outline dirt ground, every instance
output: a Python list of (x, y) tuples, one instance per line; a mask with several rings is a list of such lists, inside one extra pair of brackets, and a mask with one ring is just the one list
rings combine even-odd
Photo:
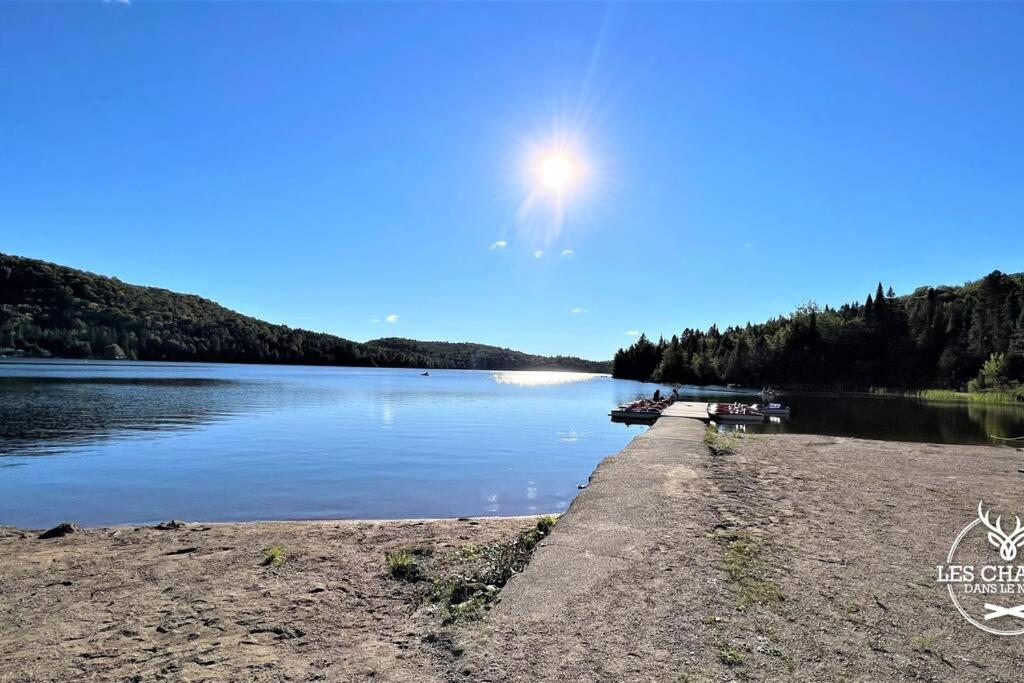
[[(957, 532), (973, 519), (979, 499), (999, 510), (1024, 513), (1024, 453), (1012, 448), (897, 443), (802, 435), (760, 435), (704, 443), (700, 429), (680, 421), (677, 427), (658, 425), (597, 468), (591, 484), (538, 547), (530, 565), (473, 617), (449, 623), (426, 596), (437, 580), (401, 581), (390, 575), (386, 555), (405, 548), (424, 558), (432, 577), (459, 575), (480, 556), (478, 548), (516, 538), (535, 518), (386, 522), (315, 522), (92, 529), (49, 540), (10, 528), (0, 534), (0, 681), (203, 681), (352, 680), (525, 681), (940, 680), (1015, 681), (1024, 665), (1024, 639), (983, 634), (959, 616), (934, 578)], [(264, 565), (267, 548), (281, 546), (285, 562)]]
[[(698, 674), (710, 660), (741, 678), (819, 680), (910, 680), (1019, 681), (1024, 658), (1021, 639), (987, 634), (967, 623), (955, 610), (936, 575), (959, 531), (975, 518), (979, 499), (1001, 511), (1024, 513), (1024, 453), (1012, 448), (954, 446), (791, 435), (745, 437), (734, 442), (735, 455), (711, 457), (706, 470), (722, 494), (714, 535), (732, 602), (707, 605), (705, 614), (719, 618), (708, 626), (718, 647), (690, 664), (688, 671)], [(758, 590), (769, 591), (764, 601), (751, 600)], [(746, 543), (753, 551), (737, 553)]]
[[(467, 563), (465, 550), (513, 538), (535, 520), (507, 518), (454, 521), (316, 522), (195, 525), (163, 531), (152, 527), (90, 529), (42, 541), (35, 532), (0, 529), (0, 681), (108, 680), (113, 681), (278, 681), (421, 680), (442, 678), (452, 655), (442, 620), (423, 595), (423, 586), (391, 578), (385, 554), (407, 548), (427, 556), (438, 575)], [(266, 549), (280, 546), (285, 557), (281, 565), (266, 564)]]
[(577, 498), (525, 572), (506, 585), (501, 602), (477, 628), (466, 631), (465, 680), (506, 681), (731, 681), (735, 680), (806, 681), (1017, 681), (1024, 666), (1024, 638), (989, 635), (968, 624), (956, 611), (935, 576), (958, 532), (975, 518), (979, 500), (1009, 514), (1024, 512), (1024, 454), (1012, 448), (944, 446), (799, 435), (751, 435), (731, 440), (715, 436), (711, 449), (692, 422), (662, 422), (597, 468), (589, 490)]

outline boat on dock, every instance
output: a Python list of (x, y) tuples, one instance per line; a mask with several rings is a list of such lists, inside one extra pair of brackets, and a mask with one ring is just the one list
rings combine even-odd
[(789, 407), (779, 403), (768, 403), (764, 404), (755, 404), (750, 407), (766, 416), (773, 417), (788, 417), (790, 414), (790, 409)]
[(762, 423), (765, 419), (765, 414), (748, 405), (737, 403), (714, 403), (708, 405), (707, 411), (710, 419), (719, 422), (739, 423), (743, 424)]
[(613, 410), (609, 414), (613, 421), (631, 423), (635, 422), (640, 423), (652, 423), (660, 417), (660, 411), (649, 409), (626, 409), (621, 407)]
[(649, 399), (642, 399), (621, 405), (608, 413), (614, 422), (643, 423), (653, 424), (661, 415), (662, 411), (674, 402), (674, 398), (669, 398), (656, 401)]

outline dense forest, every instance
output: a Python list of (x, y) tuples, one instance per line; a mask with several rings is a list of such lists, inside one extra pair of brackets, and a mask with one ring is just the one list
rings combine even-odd
[(527, 354), (509, 349), (464, 342), (456, 343), (452, 342), (422, 341), (400, 338), (381, 338), (366, 343), (371, 346), (408, 354), (429, 357), (437, 363), (434, 367), (469, 369), (510, 370), (523, 370), (528, 369), (541, 370), (576, 369), (589, 372), (610, 372), (610, 363), (586, 361), (575, 357), (558, 356), (550, 357)]
[(652, 341), (642, 335), (631, 347), (617, 351), (612, 365), (615, 377), (689, 384), (734, 383), (749, 386), (775, 385), (789, 388), (859, 390), (875, 388), (1001, 390), (1017, 386), (1024, 380), (1024, 274), (1008, 275), (996, 271), (977, 281), (960, 286), (920, 287), (907, 296), (896, 296), (891, 287), (884, 291), (882, 284), (862, 302), (850, 302), (836, 308), (808, 303), (789, 315), (756, 324), (703, 331), (688, 328), (668, 340)]
[(96, 357), (150, 360), (338, 365), (361, 366), (520, 370), (535, 369), (608, 372), (609, 364), (570, 357), (544, 357), (481, 344), (428, 342), (389, 338), (361, 344), (332, 335), (275, 325), (237, 313), (206, 299), (157, 288), (131, 285), (109, 278), (37, 260), (0, 254), (0, 354), (92, 358)]

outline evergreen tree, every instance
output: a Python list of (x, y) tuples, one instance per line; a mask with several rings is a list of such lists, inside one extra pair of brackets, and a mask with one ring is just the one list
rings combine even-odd
[[(974, 387), (1012, 386), (1024, 380), (1024, 275), (1010, 276), (997, 272), (962, 287), (921, 288), (902, 298), (879, 286), (863, 305), (849, 302), (838, 309), (827, 306), (820, 310), (808, 303), (791, 315), (721, 331), (716, 325), (703, 332), (688, 328), (668, 342), (651, 377), (660, 381), (709, 384), (725, 381), (751, 385), (772, 384), (791, 387), (864, 389), (873, 386), (900, 388), (946, 387), (962, 389), (975, 377)], [(642, 363), (634, 363), (632, 378), (646, 379)], [(642, 348), (623, 351), (642, 357), (649, 342)]]

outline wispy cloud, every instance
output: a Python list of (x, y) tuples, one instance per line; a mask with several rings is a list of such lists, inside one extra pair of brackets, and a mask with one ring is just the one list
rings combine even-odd
[(396, 314), (392, 313), (387, 316), (386, 316), (385, 320), (389, 323), (394, 323), (398, 322), (399, 318), (400, 317)]
[(570, 249), (563, 249), (561, 253), (562, 256), (570, 256), (574, 254), (574, 250)]
[(508, 242), (505, 240), (497, 240), (489, 246), (490, 250), (496, 250), (503, 249), (507, 246)]
[(748, 242), (745, 242), (743, 246), (748, 249), (752, 247), (752, 244)]
[(628, 336), (637, 336), (641, 333), (640, 332), (636, 330), (629, 330), (624, 333)]
[(533, 253), (533, 254), (535, 258), (541, 258), (545, 255), (543, 250), (538, 250)]
[(378, 318), (374, 318), (376, 319), (371, 319), (370, 322), (376, 324), (381, 322), (382, 321)]
[(576, 307), (572, 309), (569, 312), (575, 315), (587, 313), (589, 311), (585, 308), (581, 307)]
[(131, 0), (103, 0), (104, 4), (120, 4), (127, 5), (131, 4)]

